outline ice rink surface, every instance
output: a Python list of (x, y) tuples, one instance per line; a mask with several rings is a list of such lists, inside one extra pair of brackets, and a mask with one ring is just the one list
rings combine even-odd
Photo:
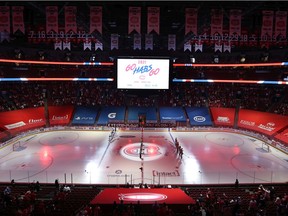
[[(45, 183), (54, 183), (55, 179), (59, 179), (60, 183), (75, 184), (137, 184), (141, 183), (154, 184), (176, 184), (180, 185), (191, 184), (211, 184), (234, 183), (237, 177), (240, 183), (255, 183), (288, 182), (288, 156), (273, 147), (269, 148), (256, 138), (233, 132), (213, 131), (183, 132), (172, 131), (168, 130), (158, 131), (138, 130), (126, 131), (58, 131), (42, 132), (28, 135), (0, 150), (0, 182), (10, 182), (12, 178), (17, 182), (30, 182), (37, 181)], [(179, 153), (183, 149), (183, 156)], [(177, 149), (176, 139), (179, 145)]]

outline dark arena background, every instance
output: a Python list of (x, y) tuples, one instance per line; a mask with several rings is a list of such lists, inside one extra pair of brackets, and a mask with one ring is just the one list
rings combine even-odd
[(7, 216), (161, 216), (197, 216), (288, 216), (288, 74), (287, 19), (288, 1), (126, 1), (0, 1), (0, 215)]

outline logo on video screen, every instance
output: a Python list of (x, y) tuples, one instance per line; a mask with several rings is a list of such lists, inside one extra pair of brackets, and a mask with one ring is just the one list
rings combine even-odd
[(155, 144), (149, 143), (143, 143), (142, 148), (140, 143), (133, 143), (135, 144), (131, 144), (127, 145), (120, 149), (120, 153), (124, 158), (135, 161), (141, 161), (140, 157), (140, 153), (141, 153), (141, 157), (145, 160), (143, 161), (151, 161), (156, 160), (162, 157), (165, 153), (165, 149)]

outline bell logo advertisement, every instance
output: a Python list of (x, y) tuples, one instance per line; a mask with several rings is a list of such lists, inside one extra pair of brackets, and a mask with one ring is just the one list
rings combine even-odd
[(181, 122), (185, 122), (186, 120), (185, 114), (183, 108), (181, 107), (160, 107), (160, 116), (161, 122), (166, 123)]
[(233, 126), (234, 124), (235, 109), (233, 108), (225, 108), (211, 107), (210, 109), (213, 120), (215, 125), (218, 126)]
[(251, 110), (240, 109), (239, 114), (238, 121), (238, 125), (239, 127), (252, 130), (269, 135), (271, 135), (288, 125), (288, 117), (275, 114), (272, 113), (262, 112)]
[(49, 106), (48, 109), (49, 113), (49, 117), (50, 125), (68, 125), (72, 116), (73, 110), (74, 109), (73, 106)]
[(117, 88), (120, 89), (169, 89), (169, 76), (170, 60), (168, 59), (122, 59), (118, 58), (117, 61)]
[(212, 125), (212, 121), (210, 116), (208, 108), (204, 107), (187, 107), (185, 108), (190, 121), (190, 125), (193, 126), (204, 126)]

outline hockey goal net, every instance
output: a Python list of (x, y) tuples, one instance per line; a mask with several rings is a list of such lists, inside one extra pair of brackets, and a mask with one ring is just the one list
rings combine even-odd
[(12, 148), (14, 152), (15, 151), (20, 151), (24, 149), (25, 149), (25, 148), (22, 142), (20, 141), (18, 141), (14, 143)]

